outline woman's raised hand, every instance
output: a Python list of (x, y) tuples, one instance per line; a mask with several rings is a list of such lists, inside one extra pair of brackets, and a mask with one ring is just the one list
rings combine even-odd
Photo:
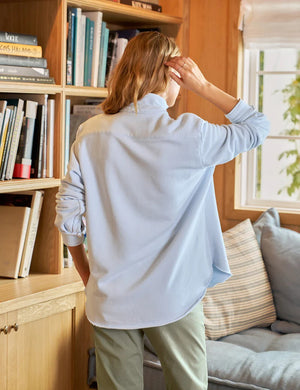
[(178, 56), (170, 59), (170, 60), (164, 64), (176, 70), (176, 74), (172, 69), (169, 76), (175, 81), (182, 87), (192, 91), (200, 95), (205, 92), (204, 90), (210, 83), (207, 81), (197, 65), (192, 59), (188, 57)]
[(238, 99), (228, 94), (211, 83), (207, 81), (197, 65), (190, 57), (177, 56), (179, 57), (174, 57), (165, 63), (165, 65), (175, 69), (170, 71), (170, 77), (182, 87), (192, 91), (209, 101), (220, 109), (226, 114), (230, 112), (238, 102)]

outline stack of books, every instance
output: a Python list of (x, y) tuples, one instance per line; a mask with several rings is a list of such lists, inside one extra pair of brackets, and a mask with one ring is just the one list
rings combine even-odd
[(13, 178), (22, 178), (24, 179), (53, 177), (53, 167), (54, 127), (54, 119), (55, 101), (52, 99), (48, 99), (48, 95), (27, 95), (10, 94), (9, 100), (4, 95), (0, 95), (0, 115), (0, 180), (10, 180)]
[(37, 233), (40, 216), (44, 195), (44, 191), (31, 191), (22, 193), (0, 194), (0, 243), (1, 247), (0, 274), (1, 277), (15, 278), (28, 276), (31, 264)]
[(49, 69), (47, 69), (47, 60), (42, 57), (42, 47), (38, 45), (37, 37), (32, 35), (23, 34), (0, 31), (0, 81), (17, 82), (42, 83), (53, 84), (54, 78), (49, 76)]
[(145, 30), (132, 29), (113, 31), (108, 29), (106, 24), (103, 20), (103, 14), (99, 11), (95, 11), (83, 12), (81, 8), (68, 8), (68, 26), (67, 49), (67, 63), (66, 72), (67, 76), (66, 85), (101, 87), (105, 87), (110, 76), (113, 70), (123, 54), (129, 40), (135, 36), (140, 32)]

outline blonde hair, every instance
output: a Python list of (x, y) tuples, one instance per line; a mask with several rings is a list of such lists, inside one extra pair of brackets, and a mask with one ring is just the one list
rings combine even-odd
[(168, 67), (164, 65), (170, 58), (181, 54), (174, 40), (158, 32), (143, 32), (130, 40), (121, 59), (117, 65), (108, 83), (108, 96), (102, 104), (101, 107), (105, 114), (114, 114), (133, 102), (137, 112), (137, 101), (144, 97), (147, 93), (158, 93), (162, 92), (166, 89), (169, 79)]

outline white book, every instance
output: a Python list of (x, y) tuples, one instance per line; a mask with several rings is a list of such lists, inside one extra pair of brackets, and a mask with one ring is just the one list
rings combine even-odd
[(92, 64), (91, 85), (93, 87), (97, 87), (98, 76), (99, 60), (100, 43), (101, 35), (101, 31), (102, 19), (103, 15), (102, 12), (98, 11), (88, 11), (82, 13), (91, 20), (94, 21), (94, 31), (93, 52)]
[(48, 100), (47, 121), (47, 152), (46, 175), (48, 178), (52, 178), (53, 176), (54, 153), (54, 133), (55, 111), (55, 101), (54, 99), (50, 99)]
[(70, 124), (71, 100), (66, 98), (65, 103), (65, 126), (64, 153), (64, 172), (66, 175), (69, 161), (70, 153)]
[(43, 191), (28, 191), (21, 194), (32, 195), (30, 213), (27, 230), (25, 238), (24, 247), (20, 264), (19, 277), (24, 277), (28, 276), (30, 268), (34, 247), (37, 233), (40, 216), (43, 201), (44, 193)]
[(78, 23), (79, 31), (77, 31), (77, 38), (78, 50), (76, 50), (76, 80), (75, 85), (78, 86), (83, 86), (84, 84), (84, 60), (85, 46), (86, 24), (86, 16), (81, 13), (79, 22)]

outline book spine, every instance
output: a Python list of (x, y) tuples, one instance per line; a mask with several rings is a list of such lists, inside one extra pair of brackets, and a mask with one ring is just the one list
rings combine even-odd
[(0, 42), (12, 43), (19, 44), (34, 45), (36, 46), (38, 44), (37, 37), (32, 35), (15, 33), (0, 31)]
[(105, 88), (105, 82), (107, 66), (108, 58), (108, 52), (109, 38), (109, 34), (110, 32), (108, 28), (106, 28), (105, 31), (104, 43), (103, 52), (103, 61), (101, 79), (101, 87)]
[(149, 2), (140, 1), (134, 0), (118, 0), (119, 3), (133, 6), (134, 7), (151, 10), (153, 11), (162, 12), (162, 7), (159, 5)]
[(80, 8), (72, 8), (72, 14), (74, 18), (74, 20), (72, 24), (73, 26), (72, 45), (72, 85), (76, 85), (76, 70), (77, 66), (76, 62), (77, 46), (78, 25), (78, 15), (80, 14), (81, 10)]
[(49, 77), (49, 70), (44, 68), (28, 67), (18, 66), (14, 66), (0, 65), (0, 74), (6, 75), (19, 76), (40, 77), (44, 78), (45, 77)]
[[(5, 110), (7, 106), (7, 101), (5, 100), (0, 100), (0, 146), (1, 144), (3, 130), (3, 126), (2, 126), (4, 119), (5, 114)], [(0, 160), (1, 162), (1, 158)]]
[(14, 75), (15, 76), (9, 75), (1, 75), (0, 73), (0, 81), (9, 82), (18, 82), (31, 83), (54, 84), (55, 82), (53, 77), (43, 77), (31, 76), (33, 77), (28, 76), (24, 76)]
[(53, 174), (54, 152), (54, 132), (55, 110), (55, 101), (54, 99), (50, 99), (49, 98), (48, 103), (47, 128), (47, 170), (46, 175), (48, 178), (52, 178), (54, 174)]
[(47, 68), (47, 62), (46, 58), (39, 58), (33, 57), (19, 56), (3, 54), (1, 54), (0, 57), (0, 65), (19, 66), (30, 67)]
[(12, 138), (10, 150), (8, 162), (7, 166), (6, 177), (7, 181), (12, 179), (13, 171), (15, 163), (18, 146), (19, 142), (21, 129), (23, 120), (24, 113), (23, 109), (24, 103), (25, 102), (21, 99), (18, 100), (16, 115)]
[(41, 58), (42, 56), (42, 47), (40, 46), (36, 46), (19, 44), (0, 42), (0, 54), (14, 55), (30, 57), (36, 57)]
[(84, 60), (84, 79), (83, 84), (84, 86), (88, 86), (88, 68), (89, 48), (90, 30), (90, 19), (86, 17), (85, 39), (85, 43)]
[(94, 22), (91, 20), (90, 19), (89, 26), (89, 39), (87, 43), (87, 73), (86, 78), (87, 86), (91, 86), (92, 68), (93, 49), (94, 35)]
[(65, 104), (66, 105), (65, 110), (65, 138), (64, 157), (64, 170), (65, 174), (66, 174), (69, 161), (70, 147), (70, 119), (71, 107), (71, 103), (70, 99), (66, 99)]
[(80, 32), (78, 42), (78, 48), (76, 58), (76, 86), (83, 86), (84, 84), (84, 64), (85, 42), (85, 34), (86, 20), (86, 16), (82, 14), (81, 14), (79, 23), (80, 25)]
[(19, 277), (27, 277), (29, 273), (32, 257), (34, 247), (36, 238), (39, 221), (41, 211), (42, 207), (44, 194), (43, 191), (35, 191), (35, 194), (33, 196), (31, 211), (29, 219), (28, 226), (25, 239), (24, 247), (22, 255), (19, 273)]
[(1, 171), (2, 164), (3, 158), (4, 148), (6, 141), (7, 133), (8, 129), (9, 121), (11, 114), (12, 110), (8, 108), (6, 108), (5, 111), (2, 128), (1, 138), (0, 147), (0, 173)]
[(38, 103), (37, 102), (26, 100), (26, 111), (21, 132), (20, 140), (14, 169), (13, 176), (19, 178), (30, 178), (31, 164), (32, 152), (34, 132), (35, 122), (37, 110)]
[(66, 75), (66, 84), (68, 85), (72, 85), (73, 57), (73, 49), (74, 29), (74, 13), (73, 13), (71, 8), (69, 8), (68, 11), (68, 27), (67, 48), (67, 54)]
[(97, 83), (97, 87), (101, 87), (101, 80), (103, 61), (103, 55), (104, 45), (106, 26), (106, 22), (102, 22), (101, 25), (101, 33), (100, 42), (99, 57), (98, 74)]
[(44, 123), (44, 139), (43, 143), (42, 162), (42, 178), (46, 178), (47, 164), (47, 142), (48, 136), (47, 138), (48, 128), (48, 124), (47, 120), (48, 112), (48, 101), (44, 104), (44, 108), (43, 115), (42, 119)]
[(5, 180), (6, 170), (7, 170), (7, 166), (10, 150), (11, 143), (12, 139), (13, 129), (15, 121), (17, 108), (13, 106), (8, 126), (7, 134), (5, 143), (4, 148), (2, 162), (0, 176), (0, 180)]
[(82, 25), (81, 20), (82, 12), (81, 8), (76, 8), (75, 18), (76, 32), (74, 46), (74, 57), (73, 61), (74, 65), (74, 75), (75, 79), (74, 81), (74, 85), (79, 85), (80, 64), (80, 58), (82, 58), (81, 46), (81, 42), (83, 38), (83, 35), (81, 29), (82, 29)]

